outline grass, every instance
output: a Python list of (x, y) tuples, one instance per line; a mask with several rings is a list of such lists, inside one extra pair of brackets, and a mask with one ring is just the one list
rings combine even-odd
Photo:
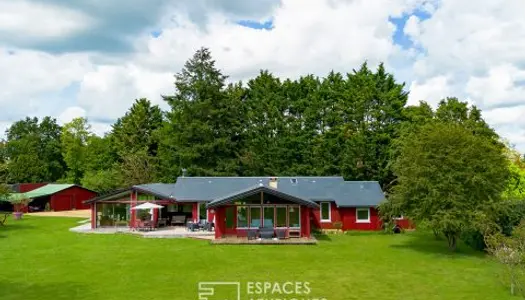
[[(323, 297), (328, 300), (341, 299), (405, 299), (448, 299), (513, 299), (496, 275), (500, 267), (480, 253), (472, 252), (461, 244), (459, 253), (449, 254), (444, 241), (436, 241), (432, 236), (421, 233), (409, 233), (401, 235), (364, 234), (332, 235), (323, 236), (316, 246), (248, 245), (239, 246), (211, 245), (205, 241), (186, 239), (148, 239), (127, 235), (85, 235), (68, 232), (68, 228), (75, 226), (78, 219), (24, 216), (25, 220), (17, 221), (9, 219), (6, 226), (0, 228), (0, 298), (4, 300), (26, 299), (197, 299), (198, 281), (241, 281), (244, 295), (247, 281), (266, 281), (283, 283), (289, 281), (310, 282), (311, 291), (310, 298)], [(285, 297), (274, 294), (274, 298)]]

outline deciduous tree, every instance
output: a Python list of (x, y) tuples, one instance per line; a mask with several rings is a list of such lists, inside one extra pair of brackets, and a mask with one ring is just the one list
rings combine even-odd
[(502, 193), (506, 186), (508, 175), (508, 162), (499, 145), (494, 144), (492, 140), (484, 136), (477, 135), (463, 125), (452, 122), (443, 122), (435, 121), (424, 125), (415, 132), (404, 136), (401, 141), (400, 154), (394, 165), (395, 174), (398, 178), (398, 183), (394, 188), (391, 199), (404, 215), (417, 222), (427, 222), (434, 229), (445, 235), (451, 250), (455, 250), (457, 240), (461, 233), (472, 225), (477, 213), (485, 210), (488, 205), (500, 200)]

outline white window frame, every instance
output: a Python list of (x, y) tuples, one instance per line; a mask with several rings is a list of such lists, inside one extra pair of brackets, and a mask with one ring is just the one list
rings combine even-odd
[(401, 213), (401, 215), (393, 217), (394, 220), (404, 220), (404, 217)]
[[(320, 215), (320, 221), (323, 223), (331, 223), (331, 202), (320, 202), (320, 209), (319, 207)], [(328, 219), (323, 219), (323, 208), (322, 210), (323, 204), (328, 204)]]
[[(370, 208), (368, 207), (363, 207), (359, 208), (356, 208), (356, 223), (370, 223), (370, 213), (371, 215)], [(362, 220), (358, 219), (358, 212), (361, 211), (367, 211), (368, 213), (368, 219), (364, 220), (363, 218)]]

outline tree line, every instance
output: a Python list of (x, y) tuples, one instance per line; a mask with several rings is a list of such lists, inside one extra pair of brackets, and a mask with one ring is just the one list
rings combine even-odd
[(323, 79), (309, 74), (294, 80), (288, 79), (282, 80), (267, 71), (261, 71), (259, 75), (245, 82), (227, 83), (227, 77), (216, 66), (209, 50), (204, 47), (195, 53), (175, 76), (175, 94), (162, 96), (170, 108), (166, 113), (146, 99), (137, 99), (129, 111), (112, 125), (112, 131), (102, 137), (94, 135), (87, 120), (80, 118), (60, 127), (54, 118), (28, 118), (15, 122), (6, 132), (6, 138), (0, 145), (0, 180), (7, 182), (68, 182), (80, 184), (103, 192), (118, 187), (147, 182), (174, 182), (184, 167), (190, 175), (229, 176), (315, 175), (322, 176), (341, 175), (350, 180), (377, 180), (387, 190), (395, 184), (396, 177), (392, 167), (398, 148), (395, 143), (403, 133), (412, 130), (418, 124), (434, 119), (461, 123), (480, 134), (497, 139), (497, 135), (484, 121), (479, 110), (453, 98), (444, 99), (435, 111), (425, 101), (416, 106), (406, 106), (408, 93), (404, 85), (387, 72), (382, 64), (374, 71), (365, 63), (358, 69), (346, 74), (331, 72)]

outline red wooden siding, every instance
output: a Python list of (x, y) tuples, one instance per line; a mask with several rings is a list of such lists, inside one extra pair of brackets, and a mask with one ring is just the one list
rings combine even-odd
[(22, 183), (18, 185), (18, 192), (23, 193), (31, 191), (46, 185), (48, 183)]
[[(331, 204), (331, 222), (321, 222), (320, 217), (320, 209), (314, 209), (311, 213), (312, 224), (315, 228), (326, 229), (335, 229), (334, 223), (339, 221), (342, 222), (343, 227), (342, 228), (344, 231), (349, 230), (381, 230), (382, 225), (378, 214), (378, 210), (374, 207), (370, 207), (370, 222), (364, 223), (360, 223), (356, 222), (356, 207), (342, 208), (338, 208), (333, 201)], [(411, 229), (415, 228), (413, 223), (406, 219), (403, 219), (396, 222), (399, 226), (405, 229)]]
[(97, 196), (95, 192), (76, 186), (63, 190), (54, 194), (50, 196), (50, 206), (51, 210), (55, 211), (59, 211), (77, 209), (88, 209), (90, 208), (88, 204), (84, 204), (83, 202)]
[(334, 202), (331, 202), (331, 222), (321, 222), (320, 213), (320, 209), (314, 209), (311, 215), (313, 222), (316, 228), (325, 229), (335, 229), (334, 223), (339, 221), (342, 222), (342, 229), (346, 231), (347, 230), (381, 230), (381, 223), (378, 214), (377, 209), (373, 207), (370, 207), (370, 223), (356, 223), (356, 207), (344, 208), (338, 208)]

